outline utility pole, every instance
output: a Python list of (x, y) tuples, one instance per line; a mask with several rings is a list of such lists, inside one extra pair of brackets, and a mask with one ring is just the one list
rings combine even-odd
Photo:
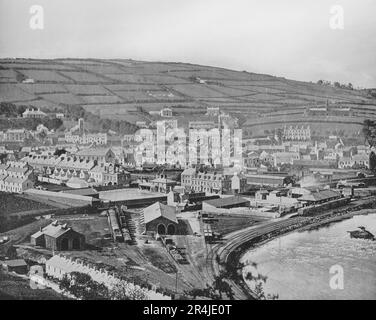
[(176, 295), (178, 292), (178, 275), (179, 271), (177, 269), (176, 274), (176, 278), (175, 289)]

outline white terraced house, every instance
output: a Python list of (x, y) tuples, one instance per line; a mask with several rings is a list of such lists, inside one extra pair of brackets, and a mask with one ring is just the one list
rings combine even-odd
[(205, 173), (203, 172), (198, 172), (193, 168), (188, 168), (182, 172), (181, 177), (181, 185), (184, 187), (189, 187), (191, 190), (199, 192), (204, 192), (216, 194), (221, 194), (227, 191), (231, 190), (231, 180), (232, 176), (216, 172)]
[(26, 138), (30, 136), (30, 133), (24, 129), (9, 129), (2, 133), (2, 141), (7, 142), (23, 142)]
[(15, 193), (22, 193), (26, 190), (32, 188), (34, 184), (33, 181), (33, 170), (26, 164), (22, 162), (9, 162), (5, 164), (0, 164), (0, 191), (4, 192)]
[(95, 133), (79, 135), (77, 134), (66, 133), (65, 136), (65, 140), (67, 143), (88, 144), (92, 144), (94, 143), (100, 145), (106, 145), (108, 140), (107, 139), (107, 134), (105, 133)]
[[(30, 155), (22, 159), (22, 163), (27, 164), (34, 168), (39, 173), (42, 178), (47, 177), (61, 181), (67, 181), (73, 178), (77, 178), (94, 185), (124, 185), (129, 183), (130, 179), (130, 173), (122, 169), (117, 164), (101, 162), (107, 158), (113, 160), (114, 153), (110, 149), (105, 150), (89, 149), (75, 155), (68, 155), (64, 154), (59, 157), (55, 156), (37, 155)], [(2, 168), (0, 165), (0, 174), (3, 172)]]

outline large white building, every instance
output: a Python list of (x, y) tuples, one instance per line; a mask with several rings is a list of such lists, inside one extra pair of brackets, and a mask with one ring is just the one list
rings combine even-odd
[(360, 167), (369, 168), (369, 155), (364, 153), (359, 153), (361, 154), (357, 154), (350, 157), (343, 157), (339, 159), (338, 164), (338, 168), (341, 169), (349, 169), (358, 166), (360, 169)]
[(31, 109), (33, 108), (29, 108), (25, 110), (22, 115), (24, 119), (25, 118), (43, 118), (47, 116), (46, 113), (42, 112), (39, 108), (37, 110)]
[(1, 133), (0, 134), (0, 140), (6, 142), (24, 142), (24, 140), (30, 136), (30, 132), (24, 129), (9, 129)]
[(218, 172), (209, 172), (205, 173), (203, 172), (199, 172), (193, 168), (188, 168), (182, 172), (181, 177), (181, 186), (189, 188), (193, 191), (200, 192), (204, 192), (216, 194), (221, 194), (227, 192), (231, 190), (232, 180), (232, 175), (226, 175), (222, 173)]
[(288, 126), (290, 127), (285, 126), (283, 130), (283, 136), (284, 140), (299, 141), (307, 141), (311, 139), (311, 133), (310, 126), (304, 127), (305, 126), (298, 127), (300, 126)]

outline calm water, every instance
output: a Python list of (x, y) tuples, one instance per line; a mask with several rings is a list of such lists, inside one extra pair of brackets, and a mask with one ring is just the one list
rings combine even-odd
[[(340, 222), (334, 223), (316, 230), (293, 233), (271, 241), (260, 247), (249, 251), (243, 256), (242, 261), (254, 262), (258, 264), (257, 269), (259, 273), (268, 277), (264, 288), (266, 293), (279, 294), (279, 299), (376, 299), (376, 241), (357, 239), (351, 239), (347, 231), (354, 230), (359, 226), (365, 226), (367, 230), (376, 235), (376, 213), (365, 216), (357, 216)], [(329, 271), (332, 265), (339, 265), (343, 268), (344, 290), (332, 290), (329, 284), (332, 276)]]

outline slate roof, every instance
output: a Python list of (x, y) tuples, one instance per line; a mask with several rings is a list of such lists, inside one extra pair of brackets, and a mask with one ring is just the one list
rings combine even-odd
[(57, 238), (69, 231), (72, 228), (63, 228), (63, 226), (59, 224), (55, 226), (52, 224), (49, 225), (42, 229), (42, 233), (51, 237), (56, 238)]
[(163, 217), (175, 223), (178, 223), (176, 216), (176, 213), (175, 208), (167, 205), (165, 205), (159, 202), (157, 202), (152, 205), (148, 207), (143, 210), (144, 220), (145, 224), (154, 220), (160, 217)]
[(5, 170), (10, 166), (8, 164), (0, 164), (0, 170)]
[(328, 200), (332, 198), (339, 197), (340, 197), (340, 193), (330, 190), (321, 190), (323, 191), (313, 192), (309, 194), (301, 196), (303, 197), (297, 198), (301, 201), (308, 201), (315, 202), (319, 201)]
[(8, 176), (8, 177), (4, 179), (5, 182), (10, 183), (16, 184), (20, 184), (30, 179), (26, 178), (17, 178)]
[(111, 148), (91, 148), (87, 149), (80, 150), (75, 154), (78, 156), (104, 156), (111, 150), (112, 152)]
[(352, 159), (356, 161), (369, 161), (369, 155), (363, 153), (359, 154), (353, 155)]
[(164, 178), (157, 178), (150, 181), (153, 183), (164, 183), (168, 184), (171, 183), (176, 183), (176, 181), (170, 179)]
[(195, 175), (196, 173), (196, 169), (194, 168), (188, 168), (184, 170), (181, 175)]
[(27, 266), (27, 262), (26, 264), (25, 260), (21, 259), (16, 259), (12, 260), (7, 260), (0, 262), (4, 265), (8, 265), (6, 266), (12, 267)]
[(245, 177), (248, 178), (252, 178), (269, 179), (278, 180), (282, 181), (288, 177), (287, 175), (274, 175), (268, 174), (270, 175), (256, 174), (246, 174)]
[(219, 208), (225, 207), (242, 204), (248, 203), (250, 202), (246, 199), (238, 196), (234, 196), (230, 197), (227, 197), (223, 198), (215, 199), (204, 201), (206, 203), (212, 206)]

